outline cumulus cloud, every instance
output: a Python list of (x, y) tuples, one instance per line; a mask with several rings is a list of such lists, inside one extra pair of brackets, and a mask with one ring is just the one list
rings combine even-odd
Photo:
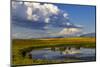
[(34, 21), (38, 21), (39, 20), (39, 16), (38, 16), (34, 14), (33, 16), (32, 14), (32, 17)]
[(59, 33), (59, 35), (64, 35), (68, 34), (69, 35), (78, 33), (82, 31), (81, 29), (75, 28), (66, 28), (62, 29)]
[(58, 7), (52, 4), (45, 4), (43, 5), (45, 9), (49, 11), (50, 13), (55, 14), (57, 15), (59, 11)]
[(51, 18), (45, 18), (45, 23), (49, 23), (50, 19)]
[(53, 31), (46, 31), (50, 33), (47, 34), (50, 34), (52, 36), (73, 36), (80, 35), (82, 33), (82, 29), (80, 28), (64, 28), (59, 30)]
[(41, 20), (42, 19), (44, 21), (48, 22), (49, 19), (47, 18), (53, 15), (56, 15), (60, 12), (59, 11), (58, 7), (52, 4), (42, 4), (42, 5), (39, 3), (33, 3), (25, 2), (24, 6), (25, 4), (27, 7), (27, 11), (26, 9), (27, 13), (27, 17), (28, 16), (27, 18), (30, 20), (35, 20), (31, 18), (33, 17), (32, 16), (35, 14), (37, 14)]
[(63, 24), (66, 24), (64, 25), (70, 26), (72, 24), (69, 22)]
[[(75, 34), (81, 32), (81, 27), (82, 27), (81, 25), (73, 24), (68, 21), (70, 19), (67, 12), (65, 12), (58, 7), (58, 6), (54, 4), (42, 3), (43, 4), (39, 3), (27, 2), (21, 3), (23, 2), (18, 2), (12, 1), (12, 19), (13, 21), (17, 21), (16, 23), (14, 22), (16, 24), (22, 27), (24, 27), (34, 29), (40, 29), (45, 30), (46, 33), (44, 34), (55, 35), (64, 35)], [(52, 28), (57, 32), (52, 31), (51, 28)], [(60, 29), (60, 31), (57, 31), (57, 29)], [(16, 19), (18, 20), (15, 20)]]
[[(44, 4), (40, 4), (40, 3), (33, 3), (33, 2), (24, 2), (23, 4), (22, 2), (15, 2), (15, 1), (12, 1), (12, 10), (14, 13), (11, 14), (16, 16), (16, 17), (20, 17), (20, 19), (23, 18), (28, 20), (31, 20), (31, 21), (42, 21), (42, 22), (45, 22), (46, 21), (48, 23), (49, 19), (52, 15), (58, 15), (60, 11), (60, 9), (56, 5), (53, 5), (53, 4), (46, 4), (45, 2)], [(34, 14), (36, 14), (34, 15)], [(35, 17), (34, 17), (35, 16)]]
[(30, 20), (34, 19), (35, 18), (31, 18), (35, 15), (32, 16), (32, 8), (30, 7), (28, 7), (27, 10), (26, 14), (27, 12), (27, 19)]
[(69, 16), (67, 15), (69, 14), (65, 13), (63, 15), (65, 18)]

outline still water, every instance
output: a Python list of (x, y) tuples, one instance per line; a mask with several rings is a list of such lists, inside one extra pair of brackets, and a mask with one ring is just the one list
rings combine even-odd
[(79, 47), (81, 48), (67, 47), (54, 47), (52, 48), (45, 48), (32, 50), (30, 53), (32, 55), (32, 59), (36, 59), (49, 60), (62, 60), (60, 61), (68, 59), (70, 60), (71, 59), (77, 60), (90, 61), (94, 61), (96, 56), (95, 55), (95, 49), (93, 48), (85, 48)]

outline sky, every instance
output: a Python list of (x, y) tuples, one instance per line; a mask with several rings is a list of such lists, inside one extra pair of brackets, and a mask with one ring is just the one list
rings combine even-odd
[[(95, 7), (93, 6), (84, 6), (80, 5), (82, 6), (76, 5), (62, 5), (64, 6), (59, 6), (59, 8), (61, 8), (63, 10), (67, 11), (67, 13), (68, 13), (70, 17), (70, 21), (74, 23), (80, 24), (84, 26), (84, 32), (95, 32)], [(66, 7), (67, 7), (67, 8), (66, 9)]]
[(11, 17), (12, 33), (12, 37), (15, 38), (25, 39), (30, 38), (36, 38), (53, 37), (57, 37), (61, 36), (65, 37), (72, 36), (78, 36), (82, 34), (87, 33), (95, 32), (95, 6), (85, 6), (79, 5), (65, 4), (49, 3), (44, 3), (28, 2), (18, 2), (12, 1)]

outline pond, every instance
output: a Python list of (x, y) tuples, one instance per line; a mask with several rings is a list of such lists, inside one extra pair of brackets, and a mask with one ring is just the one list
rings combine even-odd
[(95, 60), (96, 57), (95, 48), (87, 48), (77, 47), (79, 48), (71, 47), (49, 47), (51, 48), (47, 48), (35, 49), (33, 50), (29, 53), (32, 57), (32, 59), (36, 59), (47, 60), (58, 60), (62, 61), (67, 60), (73, 60), (71, 59), (75, 60), (88, 61), (95, 61), (96, 59)]

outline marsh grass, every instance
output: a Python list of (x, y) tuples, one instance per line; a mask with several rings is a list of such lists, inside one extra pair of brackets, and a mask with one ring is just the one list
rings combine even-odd
[[(42, 64), (57, 63), (62, 63), (59, 61), (52, 60), (54, 61), (47, 60), (43, 60), (39, 59), (38, 60), (29, 58), (28, 54), (27, 56), (28, 52), (29, 52), (35, 49), (45, 48), (52, 47), (64, 47), (65, 46), (78, 47), (93, 48), (95, 48), (96, 47), (95, 38), (77, 37), (79, 38), (56, 38), (42, 39), (13, 39), (12, 42), (12, 65), (20, 65), (35, 64)], [(72, 60), (67, 60), (63, 62), (72, 62), (81, 61), (79, 60), (74, 60), (76, 61)]]

